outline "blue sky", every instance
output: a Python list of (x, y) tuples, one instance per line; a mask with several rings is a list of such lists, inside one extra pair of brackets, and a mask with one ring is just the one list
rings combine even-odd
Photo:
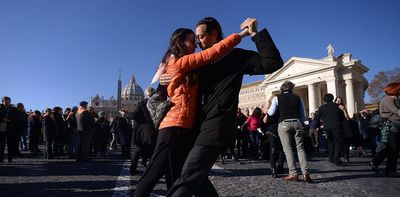
[[(364, 76), (370, 81), (377, 72), (400, 66), (399, 58), (400, 50), (400, 2), (395, 0), (357, 0), (347, 0), (325, 1), (317, 0), (295, 1), (284, 0), (236, 1), (221, 0), (185, 1), (167, 1), (91, 0), (0, 0), (0, 96), (7, 95), (11, 97), (13, 103), (23, 102), (27, 109), (42, 109), (48, 107), (60, 106), (64, 108), (76, 105), (82, 100), (88, 100), (97, 93), (107, 98), (115, 96), (119, 70), (121, 70), (123, 85), (127, 84), (133, 72), (141, 88), (148, 86), (162, 56), (166, 49), (170, 35), (176, 28), (185, 27), (194, 29), (197, 21), (206, 16), (212, 16), (218, 19), (223, 27), (225, 35), (239, 31), (239, 25), (247, 17), (258, 18), (260, 28), (267, 27), (285, 61), (293, 56), (319, 59), (326, 56), (326, 47), (330, 42), (335, 47), (335, 56), (348, 52), (353, 53), (353, 58), (361, 60), (371, 70)], [(254, 44), (246, 38), (238, 47), (255, 50)], [(245, 77), (245, 83), (262, 79), (262, 76)]]

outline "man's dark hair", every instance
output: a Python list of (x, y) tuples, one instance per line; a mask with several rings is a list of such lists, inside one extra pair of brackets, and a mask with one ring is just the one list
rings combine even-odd
[(7, 96), (3, 96), (5, 97), (2, 97), (2, 102), (4, 102), (6, 100), (11, 101), (11, 98)]
[(295, 86), (295, 84), (289, 81), (286, 81), (281, 85), (280, 90), (281, 92), (288, 91), (292, 91)]
[(223, 34), (222, 29), (220, 24), (215, 18), (211, 17), (206, 17), (197, 22), (199, 23), (197, 23), (196, 27), (204, 24), (206, 27), (206, 33), (209, 35), (211, 35), (213, 31), (216, 31), (217, 33), (217, 40), (220, 41), (223, 39)]
[(334, 98), (334, 96), (332, 94), (328, 93), (324, 95), (324, 102), (332, 102)]

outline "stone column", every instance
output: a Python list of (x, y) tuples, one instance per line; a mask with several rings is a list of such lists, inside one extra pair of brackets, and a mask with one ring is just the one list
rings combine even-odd
[(326, 81), (327, 85), (327, 93), (329, 93), (333, 95), (335, 99), (338, 95), (338, 81), (337, 79), (334, 79)]
[(309, 113), (308, 115), (316, 111), (317, 106), (316, 105), (317, 102), (316, 97), (316, 84), (309, 84), (308, 87), (308, 95), (309, 109)]
[(345, 80), (346, 86), (346, 99), (347, 103), (346, 104), (349, 116), (352, 117), (354, 112), (355, 112), (355, 102), (354, 91), (353, 80), (351, 79), (347, 79)]

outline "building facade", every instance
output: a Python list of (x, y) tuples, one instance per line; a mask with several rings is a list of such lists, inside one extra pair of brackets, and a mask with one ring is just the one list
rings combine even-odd
[[(265, 95), (264, 102), (260, 102), (252, 101), (253, 105), (246, 101), (246, 103), (239, 103), (239, 106), (246, 106), (250, 109), (257, 107), (263, 107), (267, 99), (276, 94), (279, 94), (279, 89), (282, 83), (288, 80), (295, 84), (294, 93), (302, 98), (306, 109), (307, 114), (314, 112), (323, 104), (323, 97), (326, 93), (330, 93), (337, 97), (342, 97), (346, 107), (350, 116), (354, 113), (364, 109), (364, 95), (369, 83), (363, 75), (369, 70), (366, 66), (362, 64), (360, 60), (353, 59), (351, 53), (345, 53), (335, 58), (333, 46), (328, 45), (328, 55), (321, 59), (316, 59), (293, 57), (286, 61), (281, 69), (271, 74), (265, 76), (265, 79), (257, 85), (253, 83), (252, 88), (256, 87), (263, 90)], [(245, 99), (241, 98), (239, 95), (240, 101), (245, 101)], [(245, 84), (243, 90), (247, 89)]]
[(114, 117), (118, 115), (120, 109), (125, 109), (129, 111), (133, 111), (137, 104), (144, 98), (144, 94), (143, 90), (137, 83), (134, 76), (133, 74), (128, 84), (122, 89), (120, 78), (118, 81), (117, 100), (113, 96), (108, 99), (104, 99), (104, 97), (99, 95), (98, 94), (90, 99), (89, 106), (93, 107), (96, 112), (104, 111), (108, 117)]

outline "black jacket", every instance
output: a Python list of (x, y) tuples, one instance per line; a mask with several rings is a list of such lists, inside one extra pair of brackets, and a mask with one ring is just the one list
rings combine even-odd
[(319, 108), (315, 118), (318, 123), (321, 119), (324, 127), (324, 129), (340, 129), (344, 128), (342, 123), (345, 119), (343, 111), (339, 108), (337, 104), (333, 102), (330, 102), (323, 105)]
[(198, 107), (200, 113), (198, 117), (200, 117), (199, 128), (200, 132), (195, 144), (198, 145), (223, 146), (232, 143), (234, 137), (236, 114), (238, 103), (238, 97), (244, 74), (254, 75), (255, 74), (266, 74), (271, 73), (279, 69), (283, 66), (283, 61), (278, 50), (275, 45), (267, 30), (264, 29), (251, 38), (256, 44), (258, 52), (236, 48), (224, 57), (218, 61), (208, 65), (196, 71), (200, 74), (200, 97), (199, 102), (201, 102), (202, 109)]
[(149, 111), (146, 106), (147, 106), (147, 102), (148, 100), (147, 98), (138, 103), (138, 104), (134, 111), (130, 113), (128, 113), (127, 118), (128, 119), (132, 119), (136, 121), (136, 125), (133, 130), (132, 140), (131, 143), (141, 147), (147, 145), (154, 146), (156, 142), (157, 138), (157, 130), (156, 130), (150, 115)]

